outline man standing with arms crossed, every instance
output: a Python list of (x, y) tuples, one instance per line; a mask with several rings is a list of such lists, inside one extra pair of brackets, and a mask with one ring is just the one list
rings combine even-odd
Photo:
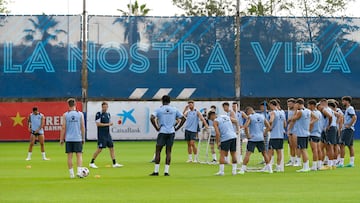
[(345, 96), (343, 97), (342, 98), (342, 103), (346, 108), (346, 110), (344, 116), (344, 122), (341, 139), (340, 151), (340, 155), (341, 155), (339, 167), (343, 167), (344, 165), (345, 150), (345, 146), (349, 147), (350, 157), (350, 163), (345, 167), (354, 167), (355, 155), (353, 144), (354, 134), (354, 126), (356, 122), (357, 118), (354, 108), (351, 104), (352, 98), (349, 96)]
[(28, 151), (28, 157), (26, 158), (26, 162), (27, 161), (31, 160), (32, 150), (32, 149), (37, 137), (38, 137), (40, 144), (41, 148), (42, 158), (44, 160), (50, 160), (46, 158), (44, 146), (44, 140), (45, 140), (44, 136), (44, 132), (43, 128), (45, 124), (45, 116), (41, 113), (39, 112), (37, 107), (33, 107), (32, 112), (29, 116), (28, 121), (28, 129), (31, 134), (30, 139), (30, 143)]
[[(160, 159), (160, 155), (163, 147), (166, 146), (166, 163), (164, 173), (165, 176), (169, 176), (169, 170), (171, 159), (171, 153), (174, 140), (175, 136), (175, 131), (179, 130), (185, 122), (185, 119), (181, 113), (174, 107), (170, 106), (170, 98), (167, 94), (162, 97), (162, 103), (163, 105), (159, 108), (155, 110), (155, 111), (151, 116), (150, 120), (153, 126), (159, 133), (157, 137), (157, 140), (155, 156), (155, 165), (154, 172), (150, 176), (159, 176)], [(175, 127), (174, 127), (177, 123), (177, 119), (181, 119), (180, 123)]]
[[(196, 136), (198, 132), (199, 124), (199, 119), (202, 121), (206, 129), (209, 128), (209, 127), (206, 121), (203, 116), (194, 106), (194, 101), (190, 100), (185, 108), (183, 114), (186, 119), (185, 126), (185, 140), (187, 141), (188, 153), (188, 159), (187, 163), (196, 162), (194, 163), (198, 162), (198, 156), (197, 149), (195, 145)], [(194, 154), (194, 161), (192, 158), (192, 154)]]
[(77, 163), (77, 176), (81, 178), (83, 177), (81, 173), (82, 165), (82, 153), (83, 145), (85, 142), (85, 133), (84, 116), (82, 112), (76, 110), (76, 103), (75, 99), (71, 98), (67, 100), (67, 102), (69, 107), (69, 111), (63, 114), (62, 121), (62, 128), (60, 134), (60, 144), (63, 145), (65, 141), (66, 144), (67, 162), (70, 175), (70, 178), (75, 178), (72, 161), (73, 153), (76, 153)]
[(103, 101), (102, 106), (102, 111), (97, 113), (95, 117), (96, 124), (97, 126), (98, 144), (98, 148), (93, 155), (93, 157), (89, 165), (92, 168), (98, 168), (94, 163), (97, 156), (101, 153), (102, 149), (108, 147), (110, 152), (111, 160), (112, 158), (113, 168), (115, 168), (122, 167), (123, 165), (117, 163), (115, 158), (115, 154), (113, 142), (112, 138), (110, 134), (110, 128), (113, 124), (111, 121), (111, 117), (110, 113), (107, 112), (108, 108), (108, 103)]

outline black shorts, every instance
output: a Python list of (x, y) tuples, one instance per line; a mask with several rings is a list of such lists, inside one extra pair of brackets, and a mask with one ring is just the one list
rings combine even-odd
[(307, 149), (308, 147), (308, 137), (297, 137), (297, 148), (300, 149)]
[(109, 147), (107, 148), (112, 148), (114, 147), (112, 138), (110, 137), (106, 137), (108, 138), (101, 138), (99, 139), (98, 137), (98, 148), (104, 148)]
[(82, 153), (83, 146), (82, 142), (66, 142), (66, 153)]
[(283, 141), (285, 140), (278, 138), (280, 139), (273, 138), (275, 139), (270, 139), (269, 144), (269, 149), (275, 150), (279, 150), (283, 149)]
[(37, 137), (41, 135), (42, 135), (44, 134), (37, 133), (36, 134), (34, 130), (33, 132), (32, 130), (31, 135), (35, 135), (33, 136)]
[(350, 128), (345, 128), (347, 129), (342, 130), (340, 142), (340, 144), (342, 144), (346, 146), (353, 146), (354, 135), (354, 131)]
[(209, 144), (215, 144), (216, 137), (214, 136), (210, 136)]
[(220, 147), (222, 151), (225, 151), (236, 152), (236, 138), (231, 139), (223, 142), (222, 141)]
[(327, 143), (326, 138), (326, 133), (327, 132), (323, 131), (321, 133), (321, 139), (320, 137), (321, 141), (321, 142), (326, 143)]
[(325, 143), (333, 145), (337, 144), (337, 139), (336, 141), (337, 133), (337, 128), (335, 126), (331, 126), (329, 129), (328, 131), (327, 129), (326, 136), (326, 140), (327, 142)]
[(159, 133), (157, 137), (157, 146), (165, 146), (165, 145), (169, 147), (173, 146), (175, 135), (175, 133), (168, 133), (170, 134), (164, 133)]
[(310, 136), (309, 139), (310, 142), (319, 143), (321, 138), (317, 136)]
[(187, 141), (196, 140), (196, 136), (197, 132), (193, 132), (186, 130), (185, 131), (185, 140)]
[(247, 146), (247, 151), (254, 153), (255, 147), (257, 148), (259, 152), (264, 152), (265, 150), (265, 145), (264, 141), (248, 141)]

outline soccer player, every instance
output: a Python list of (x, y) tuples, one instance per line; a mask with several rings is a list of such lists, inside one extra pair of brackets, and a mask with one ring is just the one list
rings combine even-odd
[[(197, 163), (198, 161), (198, 156), (197, 149), (195, 144), (196, 136), (198, 132), (199, 124), (199, 119), (200, 119), (205, 127), (206, 128), (208, 128), (208, 125), (205, 120), (201, 113), (196, 108), (195, 110), (194, 101), (190, 100), (184, 110), (183, 113), (186, 119), (185, 126), (185, 140), (187, 141), (188, 153), (188, 158), (187, 163), (191, 163), (192, 162)], [(192, 154), (194, 154), (194, 159), (193, 161)]]
[(334, 152), (332, 164), (334, 167), (339, 164), (340, 158), (340, 132), (342, 128), (343, 122), (343, 112), (337, 108), (336, 100), (332, 99), (330, 100), (328, 100), (328, 105), (330, 109), (334, 112), (336, 119), (336, 143), (334, 147)]
[(265, 119), (264, 115), (260, 113), (255, 113), (254, 109), (251, 107), (246, 107), (245, 112), (248, 116), (248, 118), (244, 126), (246, 135), (248, 139), (247, 148), (247, 149), (243, 162), (241, 169), (238, 174), (244, 174), (247, 169), (247, 165), (249, 161), (251, 154), (254, 153), (255, 147), (257, 148), (259, 152), (261, 152), (264, 158), (266, 165), (263, 170), (265, 172), (272, 173), (272, 169), (271, 167), (269, 158), (265, 150), (265, 146), (264, 139), (269, 131), (270, 130), (270, 126), (269, 122)]
[(321, 170), (335, 169), (336, 168), (335, 163), (336, 165), (336, 157), (334, 153), (334, 148), (336, 144), (337, 128), (337, 122), (336, 124), (337, 117), (334, 111), (328, 106), (328, 102), (325, 98), (320, 101), (321, 106), (323, 107), (322, 110), (323, 115), (326, 117), (324, 125), (325, 129), (326, 139), (326, 151), (328, 159), (326, 167), (321, 168)]
[[(246, 136), (244, 131), (243, 126), (248, 116), (242, 111), (239, 108), (239, 106), (237, 102), (233, 102), (232, 105), (232, 109), (234, 113), (235, 111), (235, 116), (237, 120), (239, 128), (240, 136), (238, 141), (240, 142), (240, 145), (243, 144), (241, 143), (243, 139), (246, 139)], [(243, 159), (242, 154), (243, 153), (240, 153), (239, 158), (239, 160), (241, 160)], [(240, 150), (241, 151), (241, 147)]]
[(97, 157), (102, 151), (102, 149), (108, 147), (110, 152), (110, 154), (114, 168), (122, 167), (123, 165), (117, 163), (115, 158), (115, 154), (113, 141), (111, 136), (110, 133), (110, 126), (114, 125), (113, 124), (111, 120), (111, 116), (109, 112), (107, 112), (108, 108), (108, 104), (107, 102), (103, 102), (101, 106), (102, 106), (102, 111), (96, 113), (95, 119), (97, 127), (98, 148), (97, 149), (93, 155), (92, 159), (89, 165), (92, 168), (98, 168), (95, 163), (95, 160)]
[[(163, 104), (160, 108), (156, 109), (154, 113), (152, 113), (150, 120), (153, 126), (159, 133), (157, 137), (155, 164), (154, 172), (149, 176), (159, 176), (160, 159), (160, 155), (163, 147), (166, 146), (166, 163), (164, 173), (165, 176), (169, 176), (169, 170), (171, 159), (171, 153), (174, 140), (175, 136), (175, 131), (179, 130), (185, 122), (185, 118), (183, 116), (179, 111), (179, 110), (174, 107), (170, 106), (171, 97), (165, 94), (162, 98), (162, 104)], [(180, 123), (175, 127), (177, 119), (181, 119)]]
[(349, 150), (350, 156), (350, 163), (345, 166), (348, 167), (354, 167), (355, 155), (353, 144), (354, 134), (354, 126), (356, 122), (357, 118), (354, 108), (351, 105), (352, 98), (349, 96), (345, 96), (343, 97), (342, 98), (342, 103), (346, 108), (346, 110), (344, 116), (344, 123), (342, 131), (341, 139), (340, 152), (341, 155), (339, 167), (343, 167), (344, 165), (345, 150), (345, 146), (347, 146)]
[(313, 160), (311, 170), (314, 171), (318, 170), (318, 169), (322, 168), (322, 162), (319, 157), (322, 157), (322, 150), (320, 150), (320, 141), (322, 129), (322, 125), (321, 120), (322, 115), (320, 111), (317, 108), (317, 104), (316, 100), (309, 100), (307, 104), (308, 104), (308, 109), (312, 111), (314, 115), (319, 119), (313, 123), (310, 127), (310, 137), (309, 139), (312, 151), (313, 156)]
[[(225, 115), (229, 116), (233, 125), (234, 130), (238, 135), (240, 132), (240, 128), (238, 122), (237, 118), (236, 120), (236, 116), (235, 112), (230, 109), (230, 104), (228, 102), (224, 102), (222, 105), (223, 109), (225, 113)], [(228, 156), (225, 156), (225, 163), (229, 164)]]
[[(285, 112), (279, 110), (278, 106), (278, 102), (275, 100), (271, 100), (269, 103), (270, 109), (272, 110), (270, 113), (270, 118), (269, 122), (271, 131), (270, 133), (269, 150), (269, 159), (273, 159), (274, 154), (274, 150), (276, 150), (277, 156), (277, 163), (275, 171), (277, 172), (281, 172), (281, 166), (280, 166), (282, 158), (282, 153), (284, 136), (286, 125), (286, 121)], [(272, 161), (270, 161), (271, 166), (272, 165)]]
[(237, 171), (236, 144), (236, 140), (237, 136), (234, 130), (230, 117), (226, 115), (217, 116), (215, 112), (211, 111), (209, 113), (209, 120), (213, 121), (214, 128), (216, 133), (216, 142), (218, 146), (219, 146), (221, 150), (220, 153), (220, 157), (219, 172), (214, 175), (224, 176), (224, 171), (225, 157), (229, 155), (228, 154), (229, 150), (232, 158), (232, 175), (236, 175)]
[(43, 128), (45, 124), (45, 116), (41, 113), (39, 112), (37, 107), (33, 107), (32, 112), (29, 116), (28, 119), (28, 129), (31, 134), (30, 137), (30, 142), (28, 151), (28, 155), (26, 159), (26, 161), (32, 160), (31, 159), (32, 153), (32, 149), (34, 145), (36, 138), (38, 138), (40, 143), (41, 149), (42, 159), (45, 160), (49, 160), (46, 156), (45, 152), (44, 143), (45, 138), (44, 137), (44, 130)]
[(212, 110), (210, 110), (207, 116), (207, 120), (206, 120), (209, 127), (209, 129), (205, 129), (205, 131), (209, 134), (207, 135), (211, 137), (210, 138), (209, 143), (212, 155), (212, 163), (217, 163), (217, 159), (215, 149), (216, 134), (215, 130), (214, 125), (213, 126), (214, 121), (210, 119), (210, 113), (214, 112), (216, 115), (216, 112)]
[[(290, 125), (288, 125), (288, 139), (290, 151), (290, 161), (285, 165), (288, 166), (299, 166), (300, 164), (300, 155), (297, 149), (297, 139), (296, 135), (293, 134), (293, 129), (290, 128)], [(290, 98), (287, 100), (288, 112), (288, 121), (287, 123), (289, 124), (296, 111), (296, 109), (294, 108), (296, 100), (294, 98)]]
[(301, 153), (301, 155), (303, 159), (303, 168), (299, 170), (296, 171), (299, 172), (306, 172), (310, 171), (307, 149), (308, 147), (308, 141), (310, 134), (310, 127), (314, 122), (318, 120), (318, 119), (310, 110), (305, 108), (304, 105), (304, 99), (300, 98), (296, 100), (295, 109), (297, 109), (295, 115), (291, 118), (290, 123), (290, 129), (294, 128), (293, 129), (293, 134), (297, 135), (297, 146)]
[(75, 99), (71, 98), (67, 100), (67, 102), (69, 107), (69, 111), (63, 114), (62, 121), (62, 126), (60, 134), (60, 144), (63, 145), (65, 141), (66, 144), (67, 162), (70, 175), (70, 179), (75, 177), (74, 173), (72, 160), (73, 156), (73, 153), (76, 153), (77, 163), (77, 176), (81, 178), (82, 176), (81, 172), (82, 166), (82, 153), (83, 145), (85, 142), (85, 133), (84, 116), (82, 112), (76, 110), (76, 103)]

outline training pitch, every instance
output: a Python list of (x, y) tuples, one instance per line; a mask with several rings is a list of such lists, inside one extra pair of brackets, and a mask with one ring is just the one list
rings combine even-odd
[[(300, 167), (286, 167), (284, 173), (265, 174), (261, 173), (247, 173), (243, 175), (231, 176), (231, 165), (225, 166), (225, 176), (219, 177), (212, 175), (218, 171), (218, 165), (194, 164), (185, 163), (187, 155), (185, 142), (176, 141), (173, 150), (172, 163), (170, 169), (170, 177), (163, 177), (164, 162), (165, 156), (163, 151), (159, 177), (150, 177), (149, 173), (153, 172), (153, 164), (149, 163), (153, 156), (155, 142), (115, 142), (115, 148), (118, 162), (125, 165), (123, 168), (111, 168), (111, 160), (107, 149), (100, 154), (96, 162), (99, 169), (90, 169), (90, 175), (82, 179), (69, 179), (64, 150), (57, 142), (46, 142), (46, 150), (49, 161), (42, 161), (38, 144), (34, 148), (31, 162), (26, 160), (28, 143), (0, 143), (1, 153), (0, 182), (0, 202), (308, 202), (359, 202), (359, 188), (360, 178), (359, 161), (360, 157), (358, 151), (354, 168), (345, 168), (327, 171), (321, 171), (305, 173), (298, 173), (294, 171)], [(84, 145), (83, 164), (87, 168), (92, 155), (96, 148), (96, 142), (88, 142)], [(355, 148), (359, 148), (360, 142), (356, 142)], [(285, 162), (289, 159), (285, 150)], [(344, 161), (348, 164), (348, 155)]]

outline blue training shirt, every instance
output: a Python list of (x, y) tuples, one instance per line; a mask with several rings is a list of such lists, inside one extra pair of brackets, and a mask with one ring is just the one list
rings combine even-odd
[(160, 126), (160, 133), (168, 134), (175, 133), (175, 129), (174, 126), (176, 123), (176, 119), (182, 118), (183, 116), (178, 109), (169, 105), (164, 105), (159, 108), (155, 110), (156, 111), (151, 114), (157, 118)]
[[(346, 110), (344, 116), (344, 123), (343, 127), (344, 125), (344, 129), (346, 125), (350, 125), (351, 121), (353, 116), (355, 116), (355, 111), (353, 107), (354, 106), (349, 106)], [(354, 123), (351, 127), (352, 130), (355, 130), (354, 125), (356, 124)]]
[[(44, 116), (43, 114), (39, 113), (36, 115), (32, 113), (31, 113), (29, 117), (30, 127), (32, 131), (35, 131), (41, 127), (41, 123)], [(39, 131), (39, 134), (43, 135), (44, 133), (44, 131), (42, 127)]]
[(312, 111), (314, 114), (316, 118), (320, 119), (315, 122), (314, 123), (312, 131), (310, 133), (311, 136), (321, 137), (321, 133), (323, 129), (323, 127), (321, 126), (323, 126), (322, 122), (321, 117), (323, 117), (323, 116), (320, 111), (316, 110)]
[(298, 110), (302, 112), (301, 117), (297, 120), (295, 122), (294, 128), (293, 130), (295, 135), (296, 135), (299, 137), (306, 137), (310, 136), (310, 130), (311, 112), (310, 110), (305, 108), (305, 109)]
[(249, 141), (253, 141), (255, 142), (260, 141), (264, 141), (264, 130), (265, 126), (264, 124), (265, 120), (265, 116), (263, 114), (259, 113), (254, 113), (249, 116), (250, 121), (249, 130), (250, 137)]
[(185, 130), (187, 130), (191, 132), (196, 132), (194, 133), (198, 132), (199, 122), (198, 112), (195, 108), (194, 110), (191, 111), (191, 110), (187, 112), (186, 120), (185, 125)]
[(73, 110), (74, 111), (69, 111), (64, 114), (66, 124), (65, 141), (68, 142), (80, 142), (82, 141), (81, 128), (81, 120), (83, 117), (83, 113), (79, 111)]
[(285, 116), (284, 112), (278, 110), (274, 110), (276, 111), (273, 111), (275, 115), (272, 126), (272, 129), (270, 133), (270, 138), (273, 139), (284, 139), (284, 135), (285, 131), (284, 126)]
[(218, 122), (218, 126), (220, 133), (220, 142), (224, 142), (229, 140), (234, 139), (237, 137), (235, 131), (234, 131), (232, 123), (230, 117), (226, 115), (220, 115), (214, 120)]

